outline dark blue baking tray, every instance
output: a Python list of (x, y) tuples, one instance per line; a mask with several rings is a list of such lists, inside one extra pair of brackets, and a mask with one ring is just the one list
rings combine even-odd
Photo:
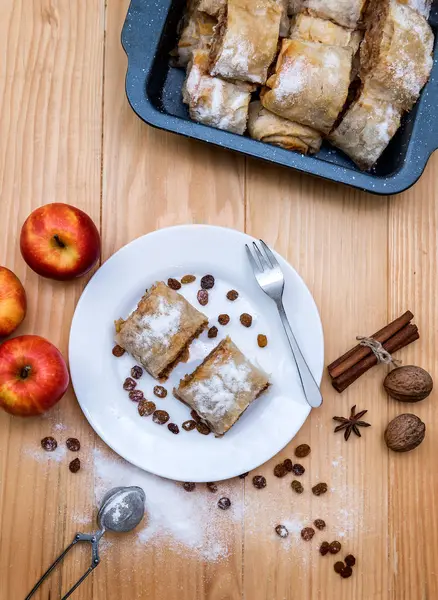
[[(177, 41), (177, 27), (186, 5), (186, 0), (132, 0), (122, 32), (122, 43), (128, 58), (128, 67), (126, 79), (126, 93), (131, 107), (141, 119), (150, 125), (291, 168), (377, 194), (386, 195), (400, 193), (414, 184), (421, 175), (432, 152), (438, 148), (438, 51), (435, 43), (433, 72), (430, 79), (413, 111), (404, 118), (402, 126), (371, 172), (362, 172), (342, 152), (325, 143), (317, 156), (306, 156), (241, 136), (209, 127), (190, 120), (186, 106), (182, 103), (181, 90), (185, 76), (185, 71), (170, 66), (169, 55)], [(438, 24), (438, 7), (435, 2), (430, 21), (436, 35)]]

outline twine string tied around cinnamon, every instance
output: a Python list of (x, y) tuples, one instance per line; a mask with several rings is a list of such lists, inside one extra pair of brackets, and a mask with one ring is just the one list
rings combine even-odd
[(370, 349), (376, 357), (378, 363), (391, 364), (396, 367), (400, 365), (400, 361), (394, 359), (390, 353), (383, 347), (382, 343), (371, 337), (361, 336), (357, 336), (356, 338), (362, 346), (370, 348)]

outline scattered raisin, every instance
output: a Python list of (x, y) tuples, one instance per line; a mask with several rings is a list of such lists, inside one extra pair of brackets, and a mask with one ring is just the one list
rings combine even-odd
[(312, 487), (312, 491), (314, 495), (319, 496), (326, 493), (328, 489), (328, 487), (326, 483), (319, 483)]
[(183, 485), (184, 490), (188, 492), (192, 492), (196, 487), (196, 484), (192, 482), (184, 482)]
[(323, 541), (319, 549), (320, 554), (323, 556), (327, 555), (329, 551), (330, 545), (327, 541)]
[(156, 410), (153, 414), (153, 419), (154, 423), (162, 425), (166, 423), (169, 419), (170, 418), (169, 414), (165, 411), (161, 410)]
[(160, 399), (164, 399), (167, 395), (167, 390), (162, 386), (156, 385), (153, 390), (154, 395), (160, 398)]
[(191, 413), (190, 413), (193, 420), (197, 423), (199, 423), (201, 420), (201, 418), (195, 410), (191, 410)]
[(136, 365), (131, 369), (131, 377), (135, 379), (140, 379), (143, 373), (143, 369), (140, 366)]
[(201, 287), (203, 290), (207, 290), (213, 288), (215, 281), (214, 277), (210, 274), (206, 275), (201, 278)]
[(81, 466), (80, 460), (79, 458), (75, 458), (75, 459), (71, 461), (69, 465), (69, 469), (72, 473), (76, 473), (80, 470)]
[(221, 498), (220, 498), (218, 502), (218, 507), (222, 510), (228, 510), (231, 506), (231, 502), (229, 498), (225, 497)]
[(227, 314), (221, 314), (218, 316), (218, 320), (219, 324), (224, 326), (228, 324), (230, 321), (230, 316)]
[(156, 408), (156, 406), (154, 402), (148, 401), (144, 399), (139, 402), (138, 407), (138, 411), (141, 417), (142, 416), (149, 416), (155, 412)]
[(197, 298), (200, 305), (201, 304), (203, 306), (207, 305), (209, 297), (208, 296), (208, 292), (205, 290), (199, 290), (197, 294)]
[(350, 566), (346, 566), (341, 572), (340, 574), (342, 578), (349, 578), (352, 574), (353, 572), (351, 567)]
[(178, 280), (173, 278), (169, 278), (167, 283), (168, 287), (174, 290), (178, 290), (181, 288), (181, 284)]
[(267, 336), (263, 334), (259, 334), (257, 337), (258, 346), (261, 348), (262, 348), (266, 347), (268, 342), (267, 337)]
[(125, 391), (130, 391), (134, 390), (137, 384), (131, 377), (127, 377), (129, 378), (126, 378), (123, 384), (123, 389), (127, 390)]
[(306, 541), (310, 541), (314, 536), (315, 535), (315, 531), (314, 529), (310, 527), (306, 527), (301, 531), (301, 535), (302, 539)]
[(79, 440), (75, 438), (68, 438), (66, 441), (66, 445), (69, 451), (76, 452), (78, 452), (79, 451), (81, 446)]
[(250, 472), (246, 472), (241, 474), (240, 473), (239, 478), (243, 479), (247, 477), (249, 473)]
[(284, 465), (284, 466), (288, 472), (292, 472), (293, 466), (293, 464), (291, 460), (289, 459), (285, 459), (283, 463)]
[(248, 328), (252, 325), (252, 316), (247, 313), (243, 313), (240, 317), (240, 321), (242, 325)]
[(129, 397), (131, 401), (137, 402), (141, 401), (144, 397), (144, 395), (142, 391), (140, 390), (134, 390), (129, 392)]
[(287, 473), (288, 472), (283, 462), (279, 464), (277, 464), (274, 468), (274, 475), (279, 478), (280, 478), (284, 477)]
[(345, 566), (344, 562), (340, 561), (339, 561), (334, 564), (334, 571), (339, 574), (344, 570)]
[(182, 428), (186, 431), (190, 431), (196, 428), (196, 422), (192, 420), (188, 420), (184, 422), (183, 421)]
[(356, 562), (356, 560), (354, 556), (350, 554), (345, 557), (345, 562), (348, 567), (352, 567), (355, 566)]
[(254, 476), (252, 481), (255, 488), (260, 489), (261, 489), (265, 488), (267, 484), (266, 479), (264, 476), (256, 475), (258, 476)]
[(208, 435), (212, 432), (211, 431), (210, 427), (206, 424), (200, 421), (201, 422), (196, 423), (196, 428), (199, 433), (204, 435)]
[(310, 446), (306, 444), (300, 444), (295, 450), (295, 456), (301, 458), (307, 457), (310, 454), (311, 450)]
[(316, 519), (314, 522), (315, 527), (319, 530), (323, 530), (326, 526), (326, 524), (324, 520), (320, 519)]
[(231, 301), (235, 301), (238, 297), (239, 295), (237, 291), (235, 290), (229, 290), (226, 295), (227, 299)]
[(181, 283), (184, 284), (189, 284), (195, 281), (196, 279), (197, 278), (193, 275), (184, 275), (181, 279)]
[(275, 530), (278, 536), (282, 538), (286, 538), (289, 534), (289, 532), (287, 528), (283, 525), (277, 525), (275, 528)]
[(216, 326), (212, 326), (208, 331), (208, 338), (216, 338), (218, 334), (218, 329)]
[(175, 423), (171, 423), (167, 425), (168, 429), (174, 434), (179, 434), (179, 429), (178, 425), (174, 424)]
[(52, 452), (56, 450), (57, 446), (57, 442), (55, 438), (48, 436), (50, 437), (46, 437), (41, 440), (41, 445), (44, 450), (48, 452)]
[(294, 464), (292, 470), (292, 471), (296, 476), (300, 476), (304, 474), (305, 470), (305, 468), (300, 464)]
[(218, 487), (216, 483), (214, 482), (207, 482), (206, 486), (212, 493), (216, 493), (218, 491)]
[(304, 489), (302, 485), (299, 481), (295, 480), (293, 480), (291, 484), (292, 489), (296, 492), (296, 493), (301, 494), (303, 493)]
[(330, 553), (333, 554), (337, 554), (339, 551), (340, 553), (341, 547), (342, 547), (340, 542), (338, 541), (334, 541), (330, 544), (329, 549)]
[(115, 345), (112, 350), (112, 354), (116, 357), (118, 358), (124, 355), (125, 354), (125, 350), (120, 346), (119, 345)]

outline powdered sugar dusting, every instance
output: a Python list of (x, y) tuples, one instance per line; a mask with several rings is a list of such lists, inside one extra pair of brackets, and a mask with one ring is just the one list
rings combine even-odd
[(180, 328), (182, 303), (180, 302), (170, 304), (165, 298), (160, 297), (156, 309), (154, 313), (143, 315), (139, 320), (139, 326), (138, 335), (141, 343), (152, 348), (152, 345), (157, 342), (167, 347), (170, 341)]
[(36, 448), (32, 447), (26, 447), (23, 451), (25, 455), (31, 457), (39, 462), (61, 462), (65, 457), (67, 451), (65, 445), (58, 445), (55, 451), (51, 452), (45, 451), (41, 446)]

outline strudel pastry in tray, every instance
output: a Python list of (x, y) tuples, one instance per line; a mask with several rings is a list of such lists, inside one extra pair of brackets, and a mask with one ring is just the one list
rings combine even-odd
[(268, 377), (265, 373), (253, 366), (231, 340), (227, 337), (206, 357), (201, 365), (191, 374), (181, 380), (178, 388), (174, 390), (174, 395), (197, 412), (201, 419), (207, 423), (216, 436), (222, 436), (233, 426), (248, 407), (269, 385)]
[(158, 379), (166, 379), (172, 369), (185, 354), (191, 342), (202, 333), (208, 324), (208, 318), (196, 309), (182, 296), (167, 286), (162, 282), (158, 282), (147, 291), (140, 301), (136, 309), (126, 320), (120, 319), (116, 322), (116, 343), (128, 352), (154, 377)]
[(350, 47), (355, 55), (358, 50), (363, 36), (361, 30), (354, 30), (346, 29), (328, 20), (302, 13), (296, 16), (292, 22), (291, 33), (290, 37), (311, 42), (318, 42), (327, 45), (346, 47)]
[(311, 13), (324, 19), (331, 20), (338, 24), (347, 28), (354, 29), (357, 27), (363, 16), (364, 11), (368, 0), (304, 0), (304, 6)]
[(190, 14), (183, 27), (177, 48), (178, 61), (177, 59), (177, 66), (182, 67), (186, 67), (192, 58), (193, 52), (197, 49), (202, 49), (209, 48), (213, 37), (213, 31), (217, 21), (212, 17), (205, 13), (196, 10)]

